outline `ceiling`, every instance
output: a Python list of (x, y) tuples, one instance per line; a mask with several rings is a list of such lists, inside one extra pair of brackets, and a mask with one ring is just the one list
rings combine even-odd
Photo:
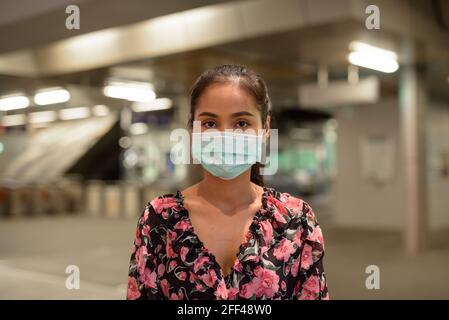
[[(207, 68), (223, 63), (239, 63), (248, 65), (258, 71), (264, 78), (271, 89), (272, 98), (282, 104), (291, 104), (296, 102), (298, 84), (316, 80), (316, 73), (319, 65), (328, 65), (331, 77), (345, 77), (347, 65), (346, 58), (349, 42), (356, 39), (368, 39), (373, 42), (384, 43), (396, 50), (400, 50), (400, 36), (390, 29), (372, 31), (365, 28), (358, 20), (343, 20), (336, 21), (295, 28), (213, 45), (208, 47), (143, 59), (128, 61), (119, 65), (130, 65), (151, 69), (158, 87), (167, 94), (186, 92), (197, 76)], [(154, 1), (133, 0), (127, 1), (111, 0), (105, 1), (99, 0), (78, 1), (82, 16), (82, 33), (131, 23), (174, 12), (204, 5), (204, 1), (158, 1), (156, 6)], [(0, 52), (32, 47), (74, 35), (64, 28), (52, 28), (66, 16), (56, 4), (46, 11), (15, 18), (8, 21), (0, 14), (0, 37), (9, 41), (1, 41)], [(17, 90), (30, 91), (49, 85), (77, 84), (95, 87), (101, 87), (109, 72), (108, 66), (78, 72), (34, 78), (5, 75), (0, 75), (0, 94)], [(431, 94), (444, 99), (448, 98), (449, 54), (449, 40), (433, 46), (426, 43), (418, 42), (417, 63), (427, 67), (428, 84)], [(413, 1), (413, 6), (429, 19), (437, 21), (432, 1)], [(397, 91), (398, 75), (382, 75), (384, 91), (393, 93)], [(438, 22), (438, 26), (442, 34), (446, 34), (445, 26)], [(19, 4), (23, 1), (4, 1), (2, 5), (15, 3)], [(362, 75), (372, 71), (360, 70)], [(23, 32), (27, 37), (16, 37)], [(207, 1), (211, 4), (225, 1)], [(449, 10), (449, 6), (441, 4), (443, 8)]]

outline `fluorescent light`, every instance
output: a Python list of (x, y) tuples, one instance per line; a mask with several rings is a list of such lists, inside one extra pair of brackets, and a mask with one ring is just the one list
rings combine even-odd
[(109, 114), (109, 108), (107, 106), (103, 105), (95, 105), (93, 108), (93, 114), (96, 116), (105, 116)]
[(383, 49), (360, 42), (356, 41), (350, 43), (350, 49), (353, 50), (348, 57), (349, 62), (355, 65), (379, 71), (387, 73), (391, 73), (397, 71), (399, 67), (397, 60), (397, 55), (395, 52)]
[(59, 116), (61, 120), (69, 120), (80, 119), (89, 117), (90, 113), (90, 109), (87, 107), (79, 107), (75, 108), (68, 108), (60, 110), (59, 115)]
[(67, 102), (70, 98), (70, 93), (66, 89), (57, 87), (59, 88), (49, 88), (41, 90), (40, 90), (35, 94), (34, 98), (34, 102), (38, 105), (45, 105), (61, 103)]
[(6, 127), (10, 126), (23, 125), (26, 123), (26, 118), (24, 114), (18, 114), (14, 115), (8, 115), (4, 116), (1, 118), (2, 122), (2, 125)]
[(42, 128), (46, 128), (50, 126), (50, 123), (48, 122), (44, 122), (40, 123), (35, 123), (31, 124), (32, 128), (38, 129)]
[(42, 111), (38, 112), (34, 112), (29, 114), (29, 119), (30, 123), (36, 124), (50, 122), (56, 120), (56, 112), (54, 111)]
[(14, 95), (9, 95), (1, 97), (0, 100), (0, 111), (5, 111), (21, 109), (28, 107), (30, 104), (29, 98), (21, 94), (12, 94)]
[(131, 101), (148, 102), (153, 101), (156, 97), (152, 84), (142, 82), (120, 81), (111, 81), (105, 86), (103, 91), (106, 96), (113, 98), (122, 99)]
[(143, 123), (134, 123), (130, 126), (129, 130), (132, 135), (135, 135), (144, 134), (148, 131), (148, 127), (147, 124)]
[(172, 107), (172, 100), (168, 98), (158, 98), (151, 102), (147, 103), (137, 102), (133, 103), (131, 107), (134, 112), (144, 112), (158, 110), (168, 109)]

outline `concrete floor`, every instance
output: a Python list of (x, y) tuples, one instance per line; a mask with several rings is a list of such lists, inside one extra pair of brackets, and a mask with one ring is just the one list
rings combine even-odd
[[(137, 219), (110, 219), (96, 217), (59, 215), (52, 217), (40, 217), (0, 220), (0, 299), (124, 299), (125, 295), (128, 264)], [(401, 250), (401, 238), (400, 233), (345, 230), (326, 227), (322, 222), (326, 243), (325, 267), (328, 278), (329, 290), (332, 299), (449, 299), (449, 232), (432, 233), (431, 249), (415, 257), (406, 257)], [(64, 286), (67, 276), (65, 272), (67, 265), (77, 265), (80, 269), (80, 277), (81, 281), (79, 290), (69, 290)], [(380, 270), (380, 290), (368, 290), (365, 286), (366, 275), (365, 268), (369, 265), (377, 265)]]

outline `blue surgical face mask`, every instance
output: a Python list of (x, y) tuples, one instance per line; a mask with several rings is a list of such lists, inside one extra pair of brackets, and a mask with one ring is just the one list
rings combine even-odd
[(263, 133), (258, 135), (254, 134), (244, 133), (229, 131), (207, 131), (203, 132), (196, 132), (192, 133), (192, 158), (202, 165), (204, 169), (213, 175), (222, 179), (227, 180), (233, 179), (245, 172), (255, 163), (261, 161)]

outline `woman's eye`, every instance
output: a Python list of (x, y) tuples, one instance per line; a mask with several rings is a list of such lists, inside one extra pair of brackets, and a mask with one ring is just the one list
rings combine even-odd
[(238, 122), (237, 120), (237, 127), (241, 128), (244, 127), (248, 126), (249, 125), (247, 121), (243, 120), (239, 120)]
[(211, 128), (216, 124), (212, 121), (204, 121), (203, 124), (206, 128)]

